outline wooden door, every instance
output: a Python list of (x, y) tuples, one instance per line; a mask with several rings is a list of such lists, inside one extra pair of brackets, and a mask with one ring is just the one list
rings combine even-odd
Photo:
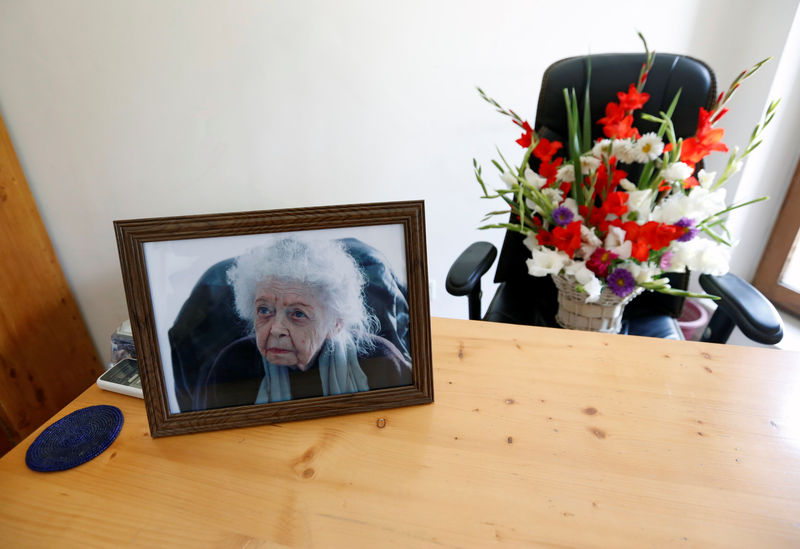
[(0, 116), (0, 455), (19, 442), (93, 383), (103, 370), (73, 296), (68, 286), (3, 122)]

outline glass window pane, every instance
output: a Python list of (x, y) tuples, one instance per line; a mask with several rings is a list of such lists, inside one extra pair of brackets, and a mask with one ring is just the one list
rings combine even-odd
[(780, 278), (780, 283), (783, 285), (788, 287), (797, 292), (800, 292), (800, 254), (795, 253), (798, 247), (798, 242), (800, 239), (800, 232), (799, 230), (795, 237), (794, 241), (783, 268)]

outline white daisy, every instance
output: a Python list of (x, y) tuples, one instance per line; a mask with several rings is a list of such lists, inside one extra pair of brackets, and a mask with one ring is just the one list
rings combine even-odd
[(662, 154), (664, 148), (664, 144), (655, 132), (650, 132), (645, 134), (633, 144), (631, 150), (633, 158), (635, 162), (644, 163), (654, 160)]

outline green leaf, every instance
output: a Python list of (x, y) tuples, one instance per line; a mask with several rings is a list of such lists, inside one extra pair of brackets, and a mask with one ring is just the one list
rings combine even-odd
[(587, 59), (587, 78), (584, 97), (583, 118), (583, 132), (581, 146), (582, 150), (585, 151), (591, 148), (592, 139), (591, 138), (591, 130), (592, 126), (590, 100), (590, 87), (592, 71), (591, 62), (591, 55)]

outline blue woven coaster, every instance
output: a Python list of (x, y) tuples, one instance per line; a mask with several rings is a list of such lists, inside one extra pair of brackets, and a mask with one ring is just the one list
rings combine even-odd
[(41, 433), (30, 446), (26, 454), (26, 464), (31, 470), (43, 472), (61, 471), (75, 467), (92, 459), (109, 447), (116, 438), (123, 424), (123, 414), (117, 407), (106, 405), (96, 405), (77, 410), (52, 424)]

